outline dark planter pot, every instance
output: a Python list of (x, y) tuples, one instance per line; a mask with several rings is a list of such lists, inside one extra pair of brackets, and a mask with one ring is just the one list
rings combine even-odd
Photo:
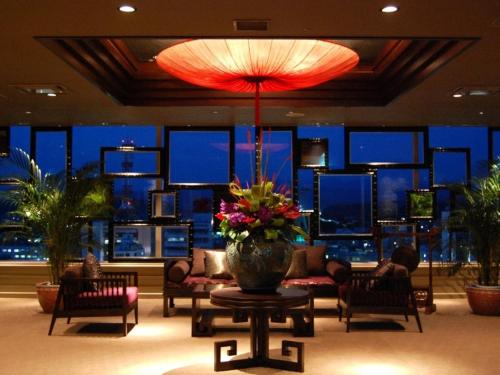
[(285, 240), (280, 239), (274, 240), (267, 240), (257, 237), (249, 237), (241, 243), (228, 242), (226, 249), (228, 265), (230, 270), (238, 285), (244, 292), (253, 293), (264, 293), (275, 292), (280, 285), (286, 274), (290, 266), (293, 249), (291, 243)]
[(59, 288), (59, 285), (53, 284), (49, 282), (44, 282), (36, 284), (36, 288), (38, 299), (44, 313), (53, 313), (55, 305)]
[(500, 286), (486, 286), (478, 285), (474, 284), (467, 287), (466, 291), (469, 304), (473, 312), (473, 313), (481, 315), (500, 315)]

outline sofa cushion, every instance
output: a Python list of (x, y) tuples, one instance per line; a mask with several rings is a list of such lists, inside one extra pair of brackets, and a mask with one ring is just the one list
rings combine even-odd
[[(72, 308), (86, 309), (97, 308), (105, 308), (122, 307), (123, 303), (123, 288), (105, 288), (99, 291), (89, 291), (81, 292), (74, 301)], [(138, 299), (138, 288), (132, 286), (126, 288), (127, 304), (130, 305)]]
[(204, 262), (205, 256), (205, 249), (197, 248), (193, 248), (193, 258), (191, 271), (191, 275), (196, 276), (203, 276), (205, 273), (205, 266)]
[(76, 265), (71, 265), (65, 268), (62, 278), (67, 279), (78, 279), (83, 277), (83, 264), (74, 264)]
[(327, 262), (326, 267), (326, 271), (333, 279), (336, 283), (342, 283), (346, 282), (349, 278), (350, 274), (350, 268), (347, 268), (345, 265), (338, 262), (334, 260)]
[(295, 250), (292, 254), (291, 264), (286, 275), (285, 274), (285, 279), (299, 278), (303, 278), (308, 276), (307, 269), (307, 257), (306, 250)]
[(394, 265), (392, 273), (392, 276), (398, 278), (404, 277), (408, 277), (409, 276), (409, 272), (407, 268), (403, 265), (393, 263)]
[(232, 279), (232, 276), (229, 270), (225, 251), (205, 251), (205, 276), (210, 278), (219, 279)]
[(225, 252), (225, 249), (211, 249), (197, 248), (193, 248), (193, 255), (192, 268), (190, 274), (194, 276), (204, 276), (205, 274), (205, 252), (208, 251), (216, 251)]
[(173, 266), (169, 268), (167, 276), (169, 281), (176, 282), (174, 283), (179, 283), (189, 274), (190, 266), (188, 262), (184, 260), (178, 260)]
[(418, 253), (414, 247), (408, 246), (402, 245), (404, 246), (400, 246), (394, 250), (391, 256), (391, 261), (396, 264), (404, 265), (408, 269), (409, 273), (410, 273), (416, 270), (420, 261), (420, 257)]
[[(98, 279), (103, 277), (103, 272), (99, 262), (95, 256), (90, 252), (88, 252), (83, 262), (83, 267), (82, 265), (83, 273), (83, 277), (87, 278), (91, 278)], [(97, 283), (91, 281), (88, 286), (89, 290), (97, 290)]]
[(301, 286), (332, 286), (336, 285), (333, 279), (329, 276), (322, 275), (324, 276), (309, 276), (305, 278), (287, 279), (282, 282), (282, 286), (290, 286), (294, 285)]
[(182, 286), (185, 287), (191, 288), (199, 284), (227, 284), (236, 285), (236, 283), (234, 279), (219, 279), (211, 278), (203, 276), (189, 276), (182, 282)]
[(306, 246), (300, 245), (296, 246), (296, 250), (306, 250), (307, 258), (307, 269), (308, 275), (325, 275), (326, 271), (325, 263), (325, 259), (326, 245)]

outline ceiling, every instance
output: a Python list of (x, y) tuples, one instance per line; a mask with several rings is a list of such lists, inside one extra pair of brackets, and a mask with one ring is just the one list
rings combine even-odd
[[(292, 37), (331, 38), (356, 42), (370, 60), (379, 46), (363, 44), (363, 40), (400, 39), (422, 40), (445, 39), (477, 40), (446, 63), (438, 66), (424, 79), (402, 91), (385, 104), (354, 106), (342, 102), (323, 103), (288, 101), (263, 102), (262, 120), (264, 124), (324, 124), (408, 126), (434, 124), (500, 125), (500, 93), (484, 96), (467, 96), (453, 99), (452, 94), (459, 88), (485, 88), (500, 91), (500, 0), (397, 0), (400, 11), (394, 14), (383, 14), (378, 10), (389, 1), (373, 0), (322, 0), (306, 1), (284, 0), (221, 0), (217, 1), (177, 0), (129, 0), (139, 9), (131, 15), (116, 11), (120, 1), (15, 0), (2, 2), (0, 29), (0, 125), (23, 123), (39, 126), (85, 124), (227, 125), (253, 122), (253, 115), (251, 95), (238, 102), (197, 102), (193, 105), (122, 103), (86, 75), (60, 58), (40, 41), (39, 37), (64, 38), (113, 38), (135, 41), (127, 45), (145, 58), (155, 46), (169, 43), (168, 39), (193, 37)], [(54, 97), (26, 94), (15, 87), (15, 86), (58, 85), (64, 87), (67, 93)], [(232, 24), (235, 19), (269, 19), (269, 31), (235, 31)], [(301, 113), (304, 117), (286, 117), (289, 111)], [(144, 45), (138, 37), (151, 41)]]

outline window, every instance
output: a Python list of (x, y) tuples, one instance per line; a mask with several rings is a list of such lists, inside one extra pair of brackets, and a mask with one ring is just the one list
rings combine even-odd
[(275, 187), (284, 186), (288, 187), (292, 192), (293, 188), (293, 147), (294, 135), (292, 130), (266, 130), (263, 132), (262, 175), (268, 179), (275, 182)]
[(363, 235), (371, 235), (371, 230), (373, 223), (373, 218), (372, 209), (374, 208), (373, 199), (374, 173), (365, 173), (361, 174), (351, 173), (340, 174), (334, 173), (320, 173), (317, 175), (318, 201), (319, 207), (317, 207), (318, 217), (318, 235), (321, 237), (336, 236)]
[(429, 188), (429, 169), (377, 169), (377, 216), (379, 220), (404, 220), (407, 216), (407, 201), (406, 196), (408, 190)]
[[(10, 129), (10, 149), (15, 149), (17, 148), (29, 154), (30, 152), (30, 127), (24, 126), (11, 126)], [(5, 157), (0, 157), (0, 184), (2, 180), (7, 180), (14, 177), (21, 178), (26, 178), (28, 177), (24, 170), (18, 168)]]
[(114, 178), (112, 187), (113, 205), (115, 209), (114, 216), (114, 221), (147, 221), (148, 217), (148, 192), (151, 190), (157, 190), (162, 188), (162, 180), (149, 178)]
[(155, 219), (164, 218), (168, 218), (173, 219), (177, 218), (177, 193), (174, 191), (150, 191), (150, 218)]
[(255, 180), (255, 169), (256, 165), (255, 154), (255, 126), (235, 126), (235, 175), (240, 181), (244, 187), (252, 184)]
[(124, 145), (132, 145), (136, 147), (155, 147), (162, 144), (161, 139), (157, 141), (157, 128), (154, 126), (124, 126), (73, 126), (73, 139), (72, 161), (73, 171), (77, 170), (89, 163), (98, 163), (100, 160), (100, 153), (101, 147), (116, 147)]
[(315, 244), (325, 244), (327, 247), (325, 258), (329, 259), (334, 258), (339, 258), (347, 260), (351, 262), (376, 262), (378, 258), (378, 252), (374, 242), (372, 239), (337, 239), (333, 240), (319, 241), (314, 241)]
[(67, 145), (68, 147), (68, 132), (71, 130), (42, 130), (34, 129), (34, 136), (35, 140), (34, 149), (34, 157), (43, 174), (47, 173), (54, 174), (66, 173), (68, 154)]
[(470, 180), (470, 150), (465, 148), (436, 148), (431, 149), (432, 155), (433, 187), (444, 187), (453, 184), (469, 184)]
[(298, 139), (309, 138), (320, 138), (328, 140), (328, 165), (329, 169), (343, 169), (345, 165), (344, 162), (344, 126), (332, 125), (312, 126), (302, 125), (297, 127), (298, 131)]
[[(474, 127), (460, 126), (434, 126), (429, 128), (429, 147), (460, 148), (469, 148), (471, 160), (471, 176), (486, 176), (488, 172), (487, 164), (488, 154), (487, 128), (475, 126)], [(460, 169), (463, 164), (459, 164)]]
[(203, 184), (207, 185), (218, 184), (228, 184), (232, 178), (231, 161), (233, 142), (230, 130), (198, 130), (194, 131), (174, 130), (167, 130), (169, 142), (167, 147), (169, 158), (169, 171), (168, 180), (170, 184)]
[(113, 228), (113, 258), (155, 258), (178, 257), (188, 257), (191, 252), (190, 224), (182, 224), (150, 225), (128, 224), (126, 225), (115, 225)]
[(425, 146), (427, 142), (427, 133), (425, 129), (403, 129), (395, 131), (391, 130), (357, 129), (352, 128), (347, 130), (347, 140), (349, 160), (348, 161), (349, 165), (423, 165), (426, 161)]
[(162, 172), (161, 164), (162, 162), (162, 148), (127, 147), (103, 147), (101, 150), (101, 161), (104, 175), (115, 176), (143, 177), (147, 176), (152, 177), (162, 177)]

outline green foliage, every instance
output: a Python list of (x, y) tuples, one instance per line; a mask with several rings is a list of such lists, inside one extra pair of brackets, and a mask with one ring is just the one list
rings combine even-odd
[(250, 236), (261, 236), (267, 240), (272, 240), (280, 238), (291, 239), (295, 232), (307, 238), (307, 234), (299, 227), (294, 225), (294, 221), (301, 215), (291, 199), (286, 197), (283, 193), (274, 191), (274, 186), (273, 182), (267, 181), (263, 181), (253, 185), (247, 189), (242, 188), (238, 182), (232, 182), (229, 187), (230, 192), (237, 202), (222, 202), (220, 212), (215, 216), (221, 221), (220, 228), (222, 235), (231, 241), (237, 242), (241, 242)]
[(76, 255), (86, 244), (82, 243), (82, 231), (92, 219), (109, 217), (112, 211), (112, 207), (109, 203), (109, 185), (103, 178), (93, 178), (97, 169), (97, 164), (90, 164), (77, 171), (74, 177), (67, 178), (62, 175), (43, 175), (40, 169), (27, 153), (21, 150), (12, 150), (9, 160), (28, 174), (28, 178), (13, 177), (13, 181), (17, 185), (16, 189), (1, 193), (0, 198), (14, 209), (11, 214), (18, 218), (24, 232), (43, 239), (51, 273), (51, 281), (57, 284), (70, 256)]
[(491, 168), (489, 176), (479, 179), (475, 179), (471, 187), (461, 186), (454, 189), (464, 195), (466, 203), (464, 208), (459, 210), (454, 211), (450, 222), (452, 226), (466, 226), (471, 232), (474, 244), (473, 250), (479, 265), (479, 275), (478, 282), (483, 285), (498, 285), (499, 275), (500, 253), (500, 158)]
[(430, 192), (410, 192), (410, 197), (411, 217), (432, 217), (433, 211), (433, 194)]

